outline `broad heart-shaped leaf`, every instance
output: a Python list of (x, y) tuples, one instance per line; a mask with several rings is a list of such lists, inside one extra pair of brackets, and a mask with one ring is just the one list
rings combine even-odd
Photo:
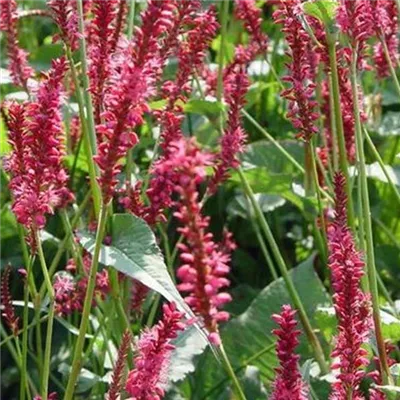
[(333, 0), (317, 0), (315, 1), (309, 1), (303, 4), (303, 9), (306, 14), (318, 19), (326, 25), (332, 23), (336, 16), (338, 6), (339, 6), (338, 2)]
[[(99, 260), (102, 264), (113, 267), (119, 271), (141, 282), (150, 288), (159, 293), (169, 301), (174, 301), (180, 309), (192, 316), (192, 313), (177, 290), (169, 274), (159, 247), (157, 246), (155, 236), (147, 224), (141, 219), (130, 214), (114, 214), (112, 221), (112, 246), (102, 245)], [(82, 246), (93, 255), (95, 244), (95, 240), (93, 236), (86, 233), (78, 233)]]
[[(270, 384), (274, 377), (274, 369), (277, 364), (274, 346), (275, 338), (270, 332), (277, 327), (271, 318), (272, 314), (279, 313), (283, 304), (292, 304), (282, 277), (269, 285), (260, 292), (244, 313), (227, 323), (221, 330), (222, 339), (225, 349), (234, 369), (249, 365), (253, 365), (259, 368), (264, 384)], [(330, 306), (330, 298), (313, 269), (313, 256), (289, 272), (312, 324), (315, 328), (314, 314), (318, 306), (323, 305)], [(214, 393), (211, 397), (204, 397), (218, 383), (226, 378), (222, 368), (216, 364), (211, 353), (207, 351), (201, 360), (195, 374), (196, 386), (196, 395), (200, 398), (218, 398), (218, 393)], [(311, 350), (303, 333), (301, 337), (301, 343), (297, 351), (302, 357), (301, 362), (313, 357)], [(323, 346), (329, 355), (329, 348), (323, 344)], [(229, 384), (228, 380), (222, 387)], [(300, 322), (299, 329), (303, 329)]]

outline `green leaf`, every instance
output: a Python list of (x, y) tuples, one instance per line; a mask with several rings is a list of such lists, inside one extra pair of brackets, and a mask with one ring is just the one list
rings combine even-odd
[[(292, 304), (282, 277), (269, 285), (261, 291), (244, 313), (227, 323), (221, 330), (222, 341), (234, 369), (250, 364), (256, 366), (260, 371), (264, 382), (271, 382), (274, 377), (274, 368), (277, 364), (275, 352), (272, 345), (276, 340), (270, 331), (277, 327), (271, 318), (272, 314), (280, 312), (282, 304)], [(313, 269), (313, 257), (311, 257), (289, 272), (312, 324), (316, 326), (314, 316), (318, 306), (324, 304), (330, 304), (330, 299), (323, 286)], [(211, 354), (206, 354), (204, 364), (208, 367), (194, 377), (201, 379), (203, 393), (201, 393), (200, 398), (213, 388), (223, 377), (223, 372), (216, 366)], [(305, 360), (313, 357), (304, 334), (301, 337), (301, 344), (297, 350)], [(302, 329), (300, 322), (298, 327)], [(212, 398), (218, 398), (213, 394)]]
[[(394, 136), (400, 135), (400, 112), (398, 112), (388, 111), (384, 116), (380, 125), (378, 129), (377, 128), (377, 133), (381, 136), (389, 136), (396, 135)], [(399, 99), (397, 94), (396, 93), (397, 103)]]
[(338, 2), (333, 0), (317, 0), (312, 2), (309, 1), (303, 4), (303, 9), (306, 14), (316, 18), (322, 22), (326, 25), (331, 24), (335, 19), (338, 7)]
[[(297, 175), (298, 171), (276, 148), (273, 144), (266, 140), (261, 140), (252, 143), (246, 147), (245, 151), (241, 157), (243, 168), (248, 169), (256, 167), (265, 167), (272, 173), (281, 174), (283, 173)], [(280, 143), (291, 156), (302, 165), (304, 164), (304, 150), (302, 145), (300, 142), (292, 141), (285, 141)]]
[[(154, 234), (148, 225), (141, 219), (135, 216), (128, 214), (115, 214), (112, 219), (112, 246), (102, 245), (99, 260), (102, 264), (113, 267), (119, 271), (141, 282), (148, 287), (159, 293), (169, 301), (174, 301), (180, 309), (192, 316), (193, 314), (177, 290), (169, 274), (159, 247), (157, 246)], [(80, 232), (79, 235), (82, 246), (93, 255), (95, 244), (95, 240), (93, 236), (87, 233)]]
[(222, 112), (225, 110), (225, 106), (221, 102), (215, 101), (195, 99), (191, 99), (183, 107), (185, 112), (188, 113), (204, 115), (210, 118), (214, 118), (218, 116)]
[(177, 337), (172, 343), (175, 347), (171, 355), (168, 372), (167, 375), (170, 382), (175, 383), (184, 379), (187, 374), (193, 372), (195, 369), (195, 358), (202, 353), (206, 347), (206, 343), (201, 336), (197, 329), (192, 326), (190, 326)]
[[(270, 212), (282, 206), (287, 202), (282, 197), (277, 195), (261, 194), (255, 194), (255, 197), (261, 208), (263, 212)], [(246, 219), (248, 218), (249, 207), (248, 202), (243, 194), (238, 194), (240, 195), (235, 196), (232, 200), (228, 205), (227, 210), (228, 214), (232, 216), (239, 216)], [(251, 212), (252, 210), (251, 206), (250, 208)]]
[[(83, 393), (89, 390), (101, 380), (101, 377), (86, 369), (82, 368), (79, 375), (78, 380), (75, 391), (75, 393)], [(65, 363), (61, 363), (58, 367), (58, 372), (62, 374), (67, 379), (69, 375), (71, 370), (71, 366)]]

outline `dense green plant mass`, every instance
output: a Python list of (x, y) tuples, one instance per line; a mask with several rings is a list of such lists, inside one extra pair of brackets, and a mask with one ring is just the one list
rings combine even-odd
[(0, 0), (1, 59), (0, 63), (1, 241), (1, 397), (5, 399), (81, 399), (192, 400), (221, 399), (322, 400), (397, 399), (400, 389), (400, 165), (399, 2), (392, 0), (230, 0), (214, 1), (186, 0), (38, 0), (32, 1)]

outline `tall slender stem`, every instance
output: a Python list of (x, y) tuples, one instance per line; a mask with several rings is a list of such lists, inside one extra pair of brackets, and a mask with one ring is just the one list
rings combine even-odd
[(323, 374), (327, 374), (329, 371), (321, 345), (312, 327), (299, 295), (292, 281), (287, 269), (286, 264), (282, 256), (278, 246), (275, 240), (268, 224), (259, 205), (256, 200), (253, 191), (240, 167), (238, 171), (246, 194), (250, 200), (261, 228), (265, 235), (277, 263), (291, 299), (294, 305), (298, 310), (300, 319), (308, 339), (314, 351), (314, 354), (317, 361)]
[(34, 256), (31, 255), (28, 262), (27, 267), (27, 276), (26, 281), (24, 285), (24, 299), (23, 322), (22, 347), (21, 373), (20, 392), (20, 400), (25, 400), (25, 394), (27, 390), (29, 395), (27, 375), (27, 367), (28, 345), (28, 326), (29, 310), (28, 306), (29, 298), (29, 288), (28, 284), (31, 273)]
[(99, 186), (97, 181), (98, 169), (93, 159), (94, 150), (91, 144), (90, 133), (87, 120), (86, 118), (84, 98), (81, 91), (78, 76), (70, 48), (66, 47), (66, 51), (70, 66), (72, 79), (73, 79), (79, 109), (79, 113), (81, 124), (85, 154), (89, 169), (89, 174), (92, 196), (93, 194), (95, 212), (98, 216), (101, 200), (101, 195)]
[(356, 63), (357, 57), (357, 52), (354, 48), (352, 53), (351, 74), (351, 82), (353, 98), (356, 138), (356, 144), (359, 163), (359, 168), (364, 225), (366, 238), (367, 266), (368, 279), (373, 311), (373, 317), (375, 333), (383, 379), (384, 384), (391, 383), (391, 377), (386, 354), (386, 350), (382, 331), (380, 314), (378, 289), (377, 282), (377, 275), (375, 263), (374, 249), (369, 198), (367, 178), (365, 157), (363, 145), (362, 129), (361, 125), (357, 81), (357, 67)]
[(383, 34), (381, 34), (379, 38), (381, 42), (383, 47), (386, 60), (392, 77), (398, 94), (400, 95), (400, 84), (396, 74), (395, 68), (394, 68), (387, 45), (386, 41), (383, 36)]
[[(335, 126), (336, 128), (339, 152), (339, 161), (340, 169), (346, 179), (346, 191), (348, 199), (347, 215), (349, 224), (354, 232), (354, 213), (348, 168), (347, 153), (346, 149), (342, 113), (341, 109), (339, 77), (337, 68), (336, 47), (336, 36), (327, 32), (329, 52), (329, 58), (332, 80), (332, 93), (334, 109)], [(332, 151), (335, 152), (335, 147)]]
[(230, 362), (228, 358), (224, 349), (222, 343), (219, 347), (219, 352), (221, 356), (221, 359), (223, 363), (227, 373), (229, 376), (233, 384), (235, 392), (240, 400), (246, 400), (246, 397), (237, 378)]
[(96, 281), (96, 277), (98, 266), (100, 252), (106, 224), (107, 214), (107, 205), (103, 204), (100, 210), (100, 213), (96, 235), (95, 247), (90, 270), (87, 286), (83, 309), (81, 322), (79, 330), (79, 334), (75, 346), (74, 355), (70, 374), (65, 394), (64, 400), (71, 400), (73, 397), (75, 387), (82, 365), (82, 354), (85, 338), (89, 323), (89, 319), (93, 298)]
[(54, 318), (54, 291), (48, 271), (40, 239), (39, 232), (36, 232), (36, 238), (38, 250), (38, 254), (43, 273), (48, 295), (50, 300), (46, 334), (46, 340), (44, 356), (42, 378), (41, 392), (43, 400), (48, 398), (48, 384), (50, 372), (51, 350), (52, 342), (52, 338)]
[(229, 0), (222, 0), (221, 9), (221, 24), (220, 43), (218, 65), (217, 85), (216, 96), (217, 100), (220, 101), (222, 97), (223, 85), (223, 68), (225, 56), (225, 43), (227, 27), (228, 20), (229, 6)]

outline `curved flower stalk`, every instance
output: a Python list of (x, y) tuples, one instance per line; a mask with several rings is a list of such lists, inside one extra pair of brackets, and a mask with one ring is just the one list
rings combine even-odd
[(14, 336), (17, 336), (19, 328), (20, 322), (20, 318), (16, 316), (14, 307), (12, 303), (12, 299), (9, 287), (11, 272), (11, 267), (9, 264), (5, 269), (2, 275), (1, 280), (1, 299), (2, 311), (1, 315)]
[[(79, 37), (78, 26), (78, 17), (76, 9), (76, 0), (48, 0), (47, 4), (51, 10), (53, 19), (59, 27), (60, 31), (60, 35), (59, 35), (63, 42), (67, 44), (69, 48), (73, 51), (77, 50), (78, 46), (79, 46), (78, 41)], [(57, 35), (53, 38), (57, 41)]]
[(308, 142), (318, 130), (315, 122), (319, 117), (316, 111), (317, 102), (313, 99), (315, 86), (311, 79), (313, 74), (310, 64), (310, 38), (297, 16), (300, 11), (301, 4), (301, 0), (281, 0), (279, 3), (279, 8), (275, 11), (273, 16), (275, 23), (283, 25), (283, 31), (290, 50), (287, 53), (291, 60), (287, 65), (289, 73), (283, 80), (291, 84), (291, 88), (287, 89), (282, 92), (282, 96), (288, 100), (289, 104), (289, 111), (287, 115), (298, 132), (297, 136)]
[(302, 380), (298, 366), (299, 356), (295, 354), (295, 349), (299, 343), (298, 337), (302, 333), (297, 329), (297, 322), (294, 317), (297, 312), (292, 309), (290, 305), (283, 305), (281, 313), (272, 315), (272, 319), (279, 325), (279, 329), (272, 330), (272, 333), (278, 337), (276, 351), (280, 365), (276, 370), (277, 375), (273, 384), (273, 390), (270, 400), (304, 400), (308, 399), (308, 389), (306, 385)]
[(362, 367), (368, 366), (367, 352), (362, 346), (368, 342), (369, 330), (371, 323), (370, 306), (368, 297), (363, 293), (360, 287), (360, 281), (363, 274), (364, 263), (356, 250), (353, 238), (347, 225), (346, 208), (347, 197), (344, 190), (345, 182), (344, 176), (338, 173), (335, 177), (335, 191), (336, 197), (335, 220), (329, 228), (328, 236), (329, 254), (329, 265), (332, 275), (333, 297), (335, 310), (338, 320), (338, 334), (335, 347), (332, 356), (338, 358), (331, 368), (339, 370), (337, 380), (332, 386), (331, 399), (364, 399), (360, 389), (360, 382), (366, 374)]
[(137, 344), (138, 353), (134, 361), (135, 365), (135, 369), (129, 372), (125, 390), (135, 399), (140, 400), (160, 400), (164, 395), (164, 391), (167, 380), (167, 371), (172, 350), (176, 347), (170, 341), (176, 338), (179, 331), (185, 330), (185, 324), (181, 321), (184, 314), (176, 310), (176, 305), (173, 303), (163, 305), (163, 319), (156, 325), (149, 330), (143, 332)]
[(244, 68), (240, 68), (237, 72), (227, 75), (224, 79), (224, 98), (229, 108), (227, 126), (220, 141), (221, 149), (217, 156), (214, 166), (214, 175), (212, 179), (210, 188), (211, 192), (215, 192), (217, 188), (228, 176), (228, 172), (230, 168), (237, 168), (239, 164), (238, 155), (243, 152), (246, 135), (242, 127), (241, 114), (241, 110), (244, 106), (245, 102), (245, 97), (250, 83)]
[(8, 67), (14, 84), (22, 87), (28, 92), (28, 87), (27, 83), (29, 78), (33, 75), (34, 70), (28, 65), (27, 52), (19, 47), (17, 26), (18, 20), (17, 5), (15, 0), (0, 0), (0, 31), (5, 32), (7, 44), (6, 43), (7, 55), (9, 59)]
[[(372, 21), (374, 25), (373, 27), (378, 37), (385, 42), (388, 50), (389, 56), (393, 65), (397, 65), (399, 57), (398, 20), (398, 15), (397, 2), (389, 0), (376, 0), (371, 2), (372, 12), (373, 17)], [(384, 46), (382, 42), (378, 42), (374, 47), (374, 53), (373, 58), (376, 68), (378, 77), (383, 78), (390, 75), (390, 70), (388, 61), (385, 54)]]
[(62, 82), (67, 66), (64, 58), (53, 61), (52, 68), (38, 90), (35, 101), (28, 103), (23, 106), (13, 103), (9, 105), (9, 140), (13, 150), (5, 165), (11, 176), (9, 186), (13, 196), (13, 210), (19, 223), (23, 224), (30, 232), (27, 239), (33, 253), (36, 247), (35, 232), (43, 228), (46, 222), (46, 214), (52, 214), (54, 209), (66, 206), (74, 197), (67, 187), (68, 176), (62, 164), (65, 151), (62, 139), (61, 114)]

